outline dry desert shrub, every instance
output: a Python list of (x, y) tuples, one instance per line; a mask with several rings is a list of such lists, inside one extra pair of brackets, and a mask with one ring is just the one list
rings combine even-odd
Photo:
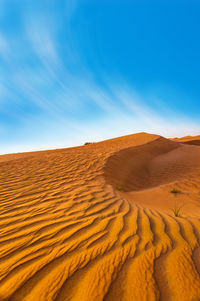
[(183, 193), (179, 190), (177, 189), (172, 189), (170, 192), (170, 193), (175, 194)]

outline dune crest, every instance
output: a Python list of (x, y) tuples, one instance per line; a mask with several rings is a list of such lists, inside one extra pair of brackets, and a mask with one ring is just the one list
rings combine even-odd
[[(198, 204), (200, 188), (200, 147), (196, 145), (187, 145), (169, 140), (156, 135), (141, 133), (74, 148), (14, 155), (0, 156), (0, 234), (0, 300), (25, 301), (37, 300), (78, 301), (148, 300), (162, 300), (189, 301), (200, 300), (200, 246), (200, 208)], [(191, 205), (181, 218), (175, 217), (171, 211), (167, 211), (167, 205), (165, 199), (169, 196), (172, 200), (180, 198)], [(174, 187), (182, 191), (180, 196), (171, 195), (168, 190)]]
[[(151, 172), (152, 168), (149, 164), (152, 160), (160, 155), (167, 153), (180, 147), (180, 144), (166, 139), (161, 137), (157, 138), (157, 139), (143, 145), (128, 148), (120, 151), (109, 157), (106, 163), (105, 168), (105, 177), (107, 182), (114, 185), (121, 184), (124, 190), (128, 191), (145, 189), (155, 185), (151, 176)], [(159, 183), (160, 179), (158, 176), (157, 180)]]

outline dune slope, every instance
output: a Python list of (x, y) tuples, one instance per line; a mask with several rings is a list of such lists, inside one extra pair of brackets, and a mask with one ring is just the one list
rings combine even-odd
[[(189, 301), (200, 300), (200, 218), (199, 202), (200, 204), (200, 147), (196, 145), (186, 145), (154, 135), (141, 133), (75, 148), (15, 155), (0, 156), (0, 300), (24, 301), (39, 300), (73, 301), (104, 300), (108, 301), (119, 300), (162, 300)], [(167, 211), (168, 206), (165, 200), (168, 196), (173, 199), (181, 198), (191, 205), (181, 217), (175, 217), (172, 211)], [(182, 192), (179, 197), (168, 192), (171, 187), (179, 188)]]

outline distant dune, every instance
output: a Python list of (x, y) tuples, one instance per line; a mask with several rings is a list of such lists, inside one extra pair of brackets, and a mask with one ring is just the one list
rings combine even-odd
[(175, 301), (200, 301), (200, 136), (168, 139), (155, 135), (140, 133), (73, 148), (36, 152), (0, 156), (0, 296), (0, 300), (23, 301), (51, 300), (62, 301), (152, 301), (156, 300)]
[(176, 138), (172, 139), (172, 140), (180, 142), (186, 142), (200, 140), (200, 135), (196, 135), (198, 136), (185, 136), (180, 138)]

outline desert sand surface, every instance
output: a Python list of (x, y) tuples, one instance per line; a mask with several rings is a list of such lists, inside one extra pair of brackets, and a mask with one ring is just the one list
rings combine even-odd
[(176, 141), (183, 142), (191, 141), (200, 140), (200, 135), (196, 135), (198, 136), (186, 136), (178, 138), (173, 138), (172, 140)]
[[(140, 301), (169, 300), (180, 301), (200, 301), (200, 143), (200, 136), (173, 140), (150, 134), (140, 133), (78, 147), (57, 150), (7, 155), (0, 155), (0, 300), (23, 301), (51, 300), (62, 301)], [(174, 208), (180, 208), (179, 216), (174, 216)], [(178, 193), (171, 193), (174, 189)]]
[(185, 137), (170, 139), (177, 142), (181, 142), (186, 144), (195, 145), (200, 145), (200, 135), (196, 135), (198, 136), (185, 136)]

